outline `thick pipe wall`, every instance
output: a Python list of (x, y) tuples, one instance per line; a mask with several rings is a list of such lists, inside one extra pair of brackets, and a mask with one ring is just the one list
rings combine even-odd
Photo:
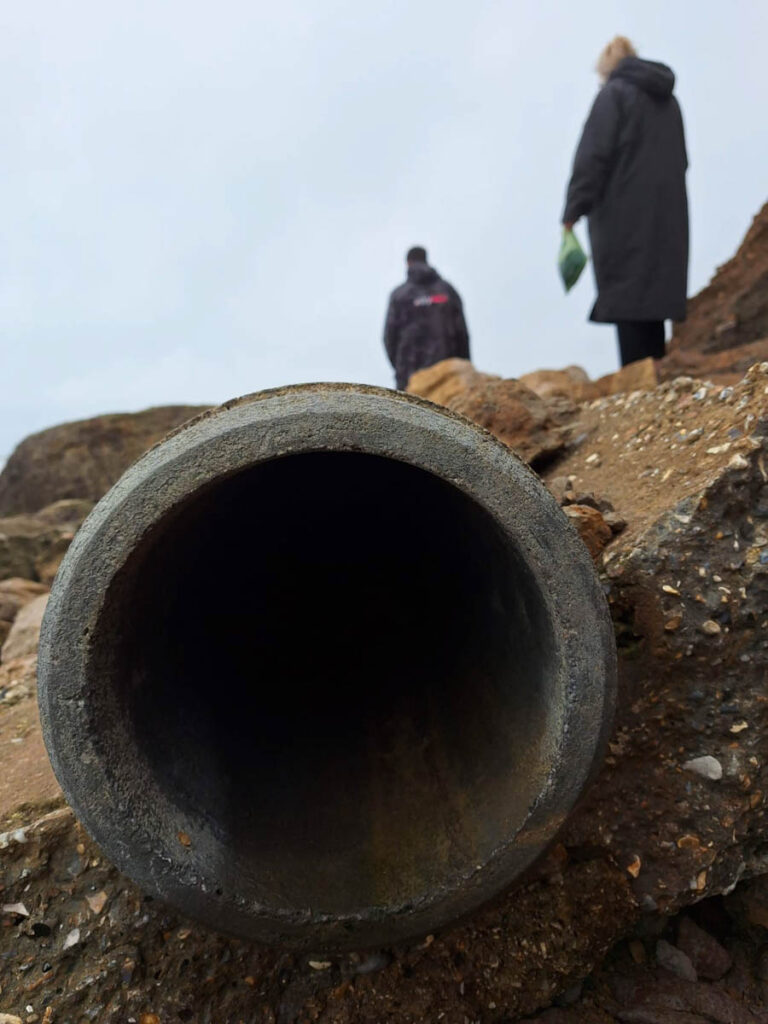
[(429, 403), (377, 388), (314, 384), (249, 396), (193, 421), (142, 457), (100, 503), (77, 535), (54, 586), (41, 637), (39, 694), (44, 733), (54, 769), (77, 815), (116, 864), (148, 891), (220, 931), (311, 950), (383, 945), (433, 929), (469, 912), (508, 886), (551, 841), (594, 771), (611, 718), (615, 686), (615, 650), (611, 622), (589, 556), (552, 498), (523, 462), (480, 428)]

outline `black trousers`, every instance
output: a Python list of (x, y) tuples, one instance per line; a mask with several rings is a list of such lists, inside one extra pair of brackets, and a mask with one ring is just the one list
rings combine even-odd
[(622, 366), (651, 356), (656, 359), (662, 358), (665, 353), (665, 330), (663, 321), (624, 321), (616, 323), (621, 362)]

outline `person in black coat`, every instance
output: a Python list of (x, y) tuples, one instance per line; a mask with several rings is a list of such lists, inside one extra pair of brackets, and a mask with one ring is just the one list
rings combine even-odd
[(684, 321), (686, 314), (688, 254), (688, 209), (685, 177), (688, 164), (681, 111), (673, 93), (675, 74), (664, 64), (640, 59), (628, 39), (618, 36), (605, 48), (596, 67), (604, 81), (587, 119), (576, 153), (563, 216), (564, 227), (569, 228), (583, 216), (587, 217), (598, 296), (590, 317), (591, 321), (616, 323), (622, 365), (650, 356), (661, 358), (665, 351), (665, 320)]
[(388, 358), (395, 371), (396, 387), (405, 391), (410, 376), (417, 371), (450, 357), (469, 358), (469, 337), (460, 296), (457, 291), (428, 264), (426, 249), (417, 246), (410, 249), (406, 255), (407, 269), (407, 281), (391, 293), (385, 323), (384, 344)]

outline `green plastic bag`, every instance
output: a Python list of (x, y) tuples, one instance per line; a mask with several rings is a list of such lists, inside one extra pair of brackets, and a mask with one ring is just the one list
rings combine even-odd
[(576, 284), (587, 262), (587, 257), (573, 231), (564, 228), (558, 259), (558, 267), (567, 293)]

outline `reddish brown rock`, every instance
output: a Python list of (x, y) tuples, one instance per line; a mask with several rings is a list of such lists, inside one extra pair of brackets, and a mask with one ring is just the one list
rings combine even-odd
[(732, 349), (768, 338), (768, 203), (756, 216), (736, 254), (725, 264), (718, 269), (709, 285), (689, 301), (687, 321), (677, 325), (669, 350), (672, 357), (686, 350), (706, 354)]
[(408, 384), (408, 392), (438, 404), (450, 407), (451, 401), (470, 389), (481, 379), (494, 380), (502, 380), (498, 375), (483, 374), (476, 370), (469, 360), (457, 358), (450, 358), (419, 371), (412, 375)]
[(658, 382), (658, 362), (650, 357), (627, 365), (612, 373), (604, 376), (593, 382), (590, 398), (596, 398), (623, 393), (652, 390)]
[(450, 359), (414, 374), (409, 381), (409, 392), (448, 407), (484, 427), (513, 449), (525, 460), (535, 467), (542, 465), (563, 449), (573, 432), (579, 410), (568, 400), (556, 398), (546, 401), (515, 379), (505, 379), (476, 371), (468, 360)]
[(668, 355), (657, 363), (659, 380), (670, 380), (682, 375), (695, 376), (702, 379), (711, 380), (723, 386), (732, 384), (739, 380), (753, 364), (768, 360), (768, 337), (760, 340), (717, 352), (706, 353), (691, 349), (678, 348), (672, 349)]
[(562, 397), (577, 402), (593, 397), (592, 387), (594, 383), (580, 366), (573, 365), (561, 370), (552, 370), (544, 369), (525, 374), (518, 378), (520, 382), (542, 398)]
[(597, 560), (606, 546), (612, 540), (613, 532), (611, 528), (606, 522), (601, 512), (595, 508), (581, 504), (569, 504), (562, 509), (578, 532), (593, 559)]

